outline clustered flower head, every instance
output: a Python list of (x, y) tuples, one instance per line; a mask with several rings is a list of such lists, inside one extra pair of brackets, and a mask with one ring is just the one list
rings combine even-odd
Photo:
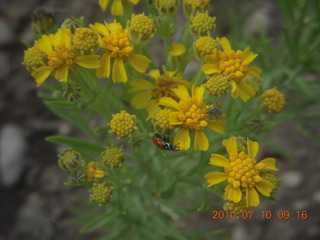
[(260, 198), (258, 192), (263, 195), (269, 197), (276, 187), (272, 182), (268, 181), (269, 177), (266, 178), (265, 172), (271, 172), (278, 171), (275, 165), (276, 161), (274, 158), (266, 158), (259, 162), (255, 158), (258, 152), (259, 144), (248, 139), (247, 142), (247, 152), (243, 151), (244, 150), (239, 151), (236, 138), (233, 137), (222, 141), (229, 155), (229, 160), (222, 155), (218, 154), (212, 154), (210, 160), (210, 164), (216, 166), (224, 168), (224, 172), (211, 172), (205, 175), (208, 182), (209, 187), (224, 181), (227, 181), (228, 184), (225, 189), (224, 199), (228, 202), (239, 203), (244, 197), (246, 202), (246, 207), (257, 207), (260, 203)]
[(123, 149), (113, 146), (111, 147), (106, 147), (105, 151), (101, 153), (102, 157), (102, 161), (105, 165), (110, 167), (113, 168), (122, 166), (123, 162), (125, 157)]
[(155, 0), (155, 4), (159, 12), (159, 13), (167, 15), (174, 15), (179, 5), (180, 0)]
[(225, 76), (221, 74), (216, 74), (214, 75), (208, 76), (205, 85), (205, 87), (209, 94), (215, 96), (219, 97), (224, 94), (230, 91), (231, 84), (228, 76)]
[(92, 182), (96, 179), (102, 178), (105, 177), (105, 172), (101, 170), (98, 170), (97, 167), (96, 162), (92, 161), (88, 163), (85, 169), (85, 181), (88, 182)]
[(137, 128), (136, 125), (136, 116), (132, 115), (131, 115), (124, 110), (120, 111), (122, 112), (116, 114), (112, 114), (112, 119), (110, 123), (110, 128), (112, 129), (108, 132), (115, 135), (116, 135), (118, 139), (122, 139), (126, 137), (132, 137), (132, 135)]
[(191, 31), (197, 36), (206, 36), (210, 35), (210, 33), (214, 31), (216, 27), (215, 20), (217, 18), (213, 17), (211, 17), (207, 14), (209, 13), (198, 13), (192, 18), (190, 26)]
[(193, 46), (195, 51), (196, 57), (202, 61), (203, 60), (205, 56), (213, 54), (215, 49), (218, 47), (218, 40), (216, 40), (209, 36), (202, 36), (204, 37), (200, 37), (195, 41)]
[(112, 192), (113, 188), (114, 187), (110, 186), (104, 182), (103, 183), (95, 182), (90, 190), (90, 200), (95, 202), (100, 205), (107, 205), (112, 196)]
[(254, 88), (246, 82), (246, 78), (252, 76), (258, 79), (263, 80), (260, 76), (261, 72), (260, 68), (253, 66), (248, 65), (255, 59), (257, 55), (250, 51), (250, 49), (248, 46), (244, 51), (238, 50), (236, 51), (232, 50), (229, 40), (224, 37), (219, 40), (222, 49), (215, 49), (214, 54), (205, 56), (205, 63), (202, 68), (203, 72), (208, 75), (215, 74), (220, 74), (229, 77), (230, 81), (231, 95), (233, 99), (239, 97), (245, 102), (257, 94)]
[(188, 15), (190, 15), (194, 14), (198, 12), (204, 12), (208, 10), (211, 0), (183, 0), (184, 10), (184, 12)]
[(96, 53), (97, 50), (99, 46), (98, 38), (98, 34), (92, 30), (88, 28), (77, 28), (75, 32), (73, 41), (75, 50), (81, 54), (82, 55), (87, 55)]
[(154, 81), (152, 82), (142, 79), (133, 80), (131, 83), (132, 89), (131, 87), (130, 92), (140, 92), (134, 96), (131, 101), (132, 106), (136, 107), (137, 109), (146, 108), (148, 113), (147, 119), (149, 119), (153, 116), (160, 110), (159, 105), (159, 99), (163, 97), (170, 97), (177, 100), (177, 96), (174, 92), (173, 89), (181, 85), (189, 87), (189, 83), (183, 78), (183, 74), (176, 71), (168, 71), (163, 67), (163, 74), (157, 69), (150, 70), (147, 75)]
[(134, 15), (131, 18), (128, 22), (127, 26), (130, 40), (137, 44), (143, 43), (147, 43), (154, 35), (156, 31), (156, 29), (154, 21), (143, 13), (142, 14)]
[(204, 132), (205, 129), (208, 128), (218, 133), (223, 134), (224, 132), (224, 126), (226, 122), (222, 120), (210, 120), (210, 114), (207, 113), (207, 109), (211, 108), (212, 106), (205, 104), (203, 96), (204, 94), (204, 86), (197, 87), (193, 85), (192, 88), (192, 92), (191, 97), (188, 91), (183, 85), (179, 85), (178, 87), (172, 90), (176, 95), (178, 97), (179, 101), (178, 101), (171, 97), (164, 97), (160, 98), (159, 104), (173, 109), (169, 119), (171, 125), (174, 125), (180, 128), (174, 139), (174, 145), (179, 146), (179, 150), (188, 150), (190, 147), (190, 132), (195, 132), (194, 147), (195, 151), (206, 151), (209, 147), (209, 142)]
[(269, 113), (277, 113), (282, 111), (286, 104), (284, 94), (279, 91), (275, 86), (274, 88), (267, 90), (262, 94), (263, 104), (263, 106), (266, 112)]
[(172, 112), (172, 110), (168, 109), (161, 109), (154, 117), (154, 126), (156, 127), (157, 131), (167, 134), (168, 134), (172, 133), (175, 129), (176, 127), (175, 125), (171, 125), (169, 119)]

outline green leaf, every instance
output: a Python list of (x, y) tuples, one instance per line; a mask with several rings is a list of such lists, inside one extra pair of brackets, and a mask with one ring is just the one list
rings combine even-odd
[(46, 142), (47, 141), (60, 145), (64, 145), (72, 148), (77, 151), (85, 157), (91, 158), (92, 157), (100, 156), (101, 153), (104, 149), (103, 145), (94, 143), (70, 137), (58, 136), (51, 136), (46, 138)]
[(52, 101), (45, 101), (45, 104), (48, 106), (64, 109), (71, 110), (69, 109), (74, 109), (76, 108), (75, 104), (71, 102), (67, 102), (63, 101), (54, 100)]
[(92, 221), (89, 222), (84, 226), (80, 229), (80, 233), (88, 233), (93, 231), (104, 226), (106, 224), (111, 221), (117, 216), (117, 212), (113, 211), (113, 212), (108, 211), (108, 212), (103, 214), (97, 215), (90, 220)]

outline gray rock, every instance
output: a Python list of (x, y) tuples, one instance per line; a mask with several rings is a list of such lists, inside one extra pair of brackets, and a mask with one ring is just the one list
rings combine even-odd
[[(8, 54), (5, 54), (7, 53), (1, 51), (0, 54), (0, 79), (6, 77), (10, 72), (10, 63)], [(0, 37), (1, 39), (1, 35)]]
[(10, 124), (3, 126), (0, 132), (0, 180), (3, 185), (8, 187), (13, 185), (19, 180), (20, 176), (25, 164), (24, 163), (25, 156), (24, 156), (26, 148), (26, 143), (24, 135), (21, 128), (15, 125)]
[(10, 24), (3, 18), (0, 17), (0, 46), (3, 45), (10, 43), (14, 38), (13, 30), (10, 28)]

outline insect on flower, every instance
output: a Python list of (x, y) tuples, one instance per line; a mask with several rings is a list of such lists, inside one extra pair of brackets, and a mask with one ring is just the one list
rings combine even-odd
[(169, 143), (169, 139), (166, 137), (162, 137), (158, 134), (155, 134), (153, 137), (153, 141), (155, 145), (156, 145), (163, 150), (176, 151), (177, 151), (177, 150), (176, 146), (173, 145)]
[(218, 119), (218, 118), (222, 116), (222, 114), (223, 114), (220, 106), (216, 105), (212, 107), (207, 109), (206, 112), (208, 114), (212, 115), (216, 118)]

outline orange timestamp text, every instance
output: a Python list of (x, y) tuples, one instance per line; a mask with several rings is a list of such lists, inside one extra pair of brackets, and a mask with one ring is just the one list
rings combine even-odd
[(240, 214), (238, 214), (234, 211), (228, 211), (218, 210), (220, 211), (214, 210), (216, 211), (212, 211), (212, 219), (216, 220), (227, 219), (270, 219), (274, 218), (281, 219), (294, 219), (292, 218), (306, 220), (308, 217), (308, 213), (306, 210), (298, 211), (281, 210), (275, 211), (273, 212), (269, 210), (265, 211), (254, 211), (252, 210), (244, 211)]

